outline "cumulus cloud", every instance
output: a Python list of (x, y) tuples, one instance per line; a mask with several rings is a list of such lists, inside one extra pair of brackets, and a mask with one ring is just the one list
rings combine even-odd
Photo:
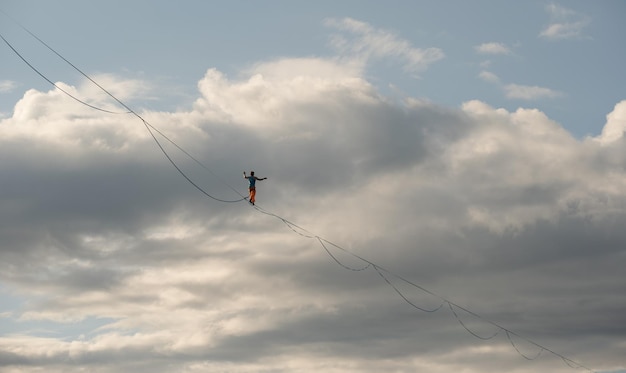
[(341, 53), (349, 57), (365, 63), (373, 59), (390, 58), (402, 61), (405, 70), (411, 73), (418, 73), (426, 69), (432, 64), (442, 59), (445, 55), (441, 49), (432, 47), (424, 49), (412, 46), (410, 42), (396, 35), (390, 31), (376, 28), (365, 22), (349, 18), (341, 19), (326, 19), (326, 26), (330, 27), (342, 32), (334, 36), (332, 40), (332, 46)]
[(606, 144), (614, 143), (622, 140), (626, 131), (626, 101), (622, 101), (616, 105), (613, 111), (607, 115), (607, 121), (601, 133), (597, 138), (601, 143)]
[(551, 22), (541, 31), (540, 36), (541, 37), (548, 40), (558, 40), (578, 38), (583, 37), (583, 32), (590, 22), (589, 17), (554, 3), (547, 5), (546, 9), (550, 16)]
[[(624, 102), (614, 108), (600, 137), (577, 140), (542, 112), (525, 107), (512, 112), (473, 100), (456, 109), (408, 98), (403, 104), (386, 98), (367, 81), (358, 65), (346, 66), (335, 60), (313, 59), (281, 59), (257, 65), (235, 80), (213, 68), (198, 82), (199, 96), (189, 111), (139, 113), (204, 164), (210, 173), (157, 133), (170, 157), (195, 183), (219, 197), (236, 198), (247, 189), (240, 171), (252, 169), (269, 179), (258, 183), (258, 206), (297, 224), (295, 228), (244, 203), (219, 203), (200, 194), (167, 162), (137, 117), (84, 110), (55, 90), (26, 92), (13, 116), (0, 122), (0, 220), (0, 279), (4, 288), (20, 295), (20, 306), (3, 311), (4, 322), (24, 327), (0, 336), (0, 365), (3, 370), (76, 372), (87, 370), (101, 372), (230, 371), (234, 372), (285, 371), (370, 372), (401, 370), (492, 372), (572, 371), (560, 358), (547, 354), (531, 364), (520, 357), (504, 334), (483, 342), (465, 331), (447, 305), (435, 313), (423, 313), (407, 304), (375, 270), (349, 271), (336, 264), (335, 258), (348, 268), (364, 268), (365, 262), (330, 244), (320, 245), (317, 235), (476, 312), (595, 369), (619, 366), (623, 353), (623, 304), (626, 207), (626, 155), (622, 140)], [(388, 279), (411, 303), (435, 309), (442, 300), (390, 275)], [(456, 316), (476, 334), (492, 335), (494, 327), (456, 308)], [(110, 104), (105, 97), (87, 96), (88, 86), (78, 86), (74, 92), (100, 105)], [(515, 338), (516, 347), (529, 355), (538, 353), (536, 346)], [(110, 76), (112, 89), (130, 84)]]

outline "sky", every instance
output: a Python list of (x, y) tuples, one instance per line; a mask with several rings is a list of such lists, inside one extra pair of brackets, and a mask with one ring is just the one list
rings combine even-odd
[[(626, 372), (626, 230), (626, 61), (624, 1), (323, 1), (83, 1), (1, 0), (0, 11), (0, 121), (0, 372), (430, 372), (435, 373)], [(257, 205), (249, 205), (243, 170), (268, 179), (257, 182)], [(77, 69), (28, 33), (32, 32)]]

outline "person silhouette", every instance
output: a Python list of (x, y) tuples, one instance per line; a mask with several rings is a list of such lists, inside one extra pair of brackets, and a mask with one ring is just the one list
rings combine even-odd
[(249, 181), (249, 200), (247, 201), (253, 205), (255, 204), (256, 190), (256, 181), (265, 180), (267, 179), (267, 177), (261, 178), (256, 177), (254, 171), (250, 171), (250, 176), (247, 176), (245, 170), (243, 173), (243, 177)]

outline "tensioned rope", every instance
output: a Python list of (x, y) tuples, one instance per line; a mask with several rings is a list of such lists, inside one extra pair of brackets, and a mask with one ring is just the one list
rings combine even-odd
[(242, 198), (234, 200), (228, 200), (217, 198), (209, 193), (190, 178), (172, 158), (158, 139), (155, 134), (155, 132), (161, 136), (196, 163), (215, 176), (219, 180), (224, 182), (205, 165), (157, 128), (103, 87), (93, 79), (77, 67), (38, 37), (20, 24), (26, 31), (71, 66), (127, 110), (126, 112), (115, 112), (103, 109), (90, 104), (74, 96), (61, 88), (36, 68), (1, 34), (0, 37), (9, 48), (24, 62), (34, 71), (46, 81), (65, 94), (78, 102), (96, 110), (113, 114), (132, 114), (142, 121), (142, 122), (162, 153), (177, 171), (193, 186), (206, 196), (219, 202), (230, 203), (240, 202), (247, 198), (230, 185), (225, 184), (231, 189), (237, 193)]
[(101, 108), (88, 103), (76, 97), (59, 86), (48, 78), (30, 63), (7, 41), (1, 33), (0, 37), (19, 58), (41, 77), (57, 89), (76, 101), (93, 109), (107, 113), (114, 114), (127, 114), (131, 112), (116, 112)]
[[(404, 301), (417, 310), (430, 313), (439, 311), (446, 304), (462, 327), (473, 336), (482, 340), (489, 340), (494, 338), (503, 330), (508, 340), (516, 352), (527, 360), (535, 360), (545, 351), (561, 359), (567, 366), (577, 369), (581, 368), (593, 373), (597, 372), (571, 359), (525, 337), (460, 305), (401, 276), (396, 274), (373, 262), (319, 236), (277, 214), (270, 212), (256, 205), (250, 205), (256, 210), (261, 213), (275, 218), (281, 221), (294, 232), (302, 237), (317, 240), (329, 256), (344, 269), (352, 271), (363, 271), (371, 267)], [(140, 115), (99, 84), (22, 25), (18, 23), (23, 29), (80, 73), (127, 110), (126, 114), (132, 114), (140, 119), (161, 151), (172, 165), (189, 183), (206, 196), (216, 201), (228, 203), (239, 202), (247, 198), (231, 186), (224, 182), (227, 186), (242, 198), (235, 200), (225, 200), (214, 197), (191, 179), (176, 163), (167, 152), (154, 133), (157, 133), (214, 176), (219, 179), (210, 169), (163, 133), (148, 122)], [(413, 302), (389, 279), (391, 277), (438, 299), (442, 302), (438, 307), (431, 309), (422, 308)], [(496, 328), (496, 332), (489, 336), (481, 336), (470, 329), (462, 320), (456, 310), (460, 310), (473, 317)], [(68, 96), (85, 105), (94, 109), (109, 113), (115, 113), (91, 105), (73, 96), (60, 88), (35, 68), (0, 34), (0, 38), (32, 69), (43, 78)], [(365, 263), (363, 267), (354, 268), (344, 264), (327, 247), (331, 246)], [(538, 348), (539, 352), (534, 356), (530, 357), (521, 352), (513, 340), (512, 336)]]
[[(421, 311), (431, 313), (438, 311), (446, 304), (462, 327), (469, 333), (475, 337), (482, 340), (489, 340), (495, 338), (499, 333), (499, 331), (504, 331), (507, 339), (517, 353), (527, 360), (534, 360), (540, 357), (544, 351), (548, 352), (553, 355), (559, 358), (568, 366), (575, 369), (584, 369), (592, 373), (597, 373), (596, 371), (561, 354), (545, 346), (531, 340), (495, 322), (485, 318), (478, 314), (430, 290), (388, 270), (377, 264), (342, 247), (314, 234), (290, 221), (267, 211), (258, 206), (254, 207), (259, 211), (268, 215), (273, 216), (282, 221), (292, 230), (296, 233), (306, 238), (316, 238), (328, 254), (335, 262), (346, 270), (355, 271), (361, 271), (366, 269), (372, 267), (387, 284), (407, 303), (414, 308)], [(426, 309), (417, 305), (408, 298), (393, 282), (389, 280), (390, 275), (398, 280), (410, 286), (439, 299), (442, 303), (438, 306), (432, 309)], [(473, 331), (463, 322), (461, 318), (455, 310), (455, 308), (487, 324), (494, 326), (498, 331), (489, 336), (482, 336)], [(367, 266), (356, 268), (351, 267), (344, 264), (333, 255), (324, 243), (331, 245), (347, 254), (364, 262)], [(538, 353), (534, 356), (530, 357), (522, 352), (514, 341), (512, 335), (539, 349)], [(304, 233), (298, 231), (295, 228), (303, 231)]]
[[(254, 208), (261, 213), (274, 217), (280, 220), (295, 233), (305, 238), (314, 239), (318, 240), (321, 245), (330, 257), (339, 265), (346, 270), (355, 271), (362, 271), (372, 267), (385, 282), (407, 303), (414, 308), (421, 311), (431, 313), (438, 311), (446, 304), (460, 325), (469, 333), (475, 337), (482, 340), (489, 340), (495, 338), (499, 333), (499, 331), (504, 331), (507, 339), (517, 353), (527, 360), (534, 360), (540, 357), (544, 351), (548, 352), (553, 355), (559, 358), (568, 366), (576, 369), (581, 368), (593, 373), (596, 373), (596, 371), (561, 354), (551, 349), (533, 341), (495, 322), (485, 318), (478, 314), (430, 290), (388, 270), (377, 264), (338, 245), (327, 240), (292, 222), (274, 213), (268, 211), (255, 204)], [(429, 295), (437, 298), (441, 301), (440, 305), (432, 309), (426, 309), (417, 305), (408, 298), (393, 282), (389, 280), (390, 275), (398, 280), (410, 286), (418, 289)], [(498, 329), (495, 333), (489, 336), (482, 336), (473, 331), (463, 322), (461, 318), (455, 310), (455, 308), (462, 311), (471, 316)], [(331, 245), (337, 249), (367, 264), (362, 267), (356, 268), (348, 266), (343, 263), (328, 249), (327, 245)], [(538, 353), (535, 356), (531, 357), (522, 352), (514, 341), (512, 335), (539, 349)]]

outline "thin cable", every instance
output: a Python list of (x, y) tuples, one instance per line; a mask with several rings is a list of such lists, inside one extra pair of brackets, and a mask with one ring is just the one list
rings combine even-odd
[[(0, 38), (8, 45), (15, 54), (33, 70), (44, 79), (65, 94), (82, 104), (94, 109), (105, 112), (115, 114), (132, 114), (141, 120), (160, 150), (166, 158), (185, 179), (189, 183), (203, 194), (208, 197), (219, 202), (228, 203), (235, 203), (245, 200), (245, 197), (230, 185), (225, 184), (231, 189), (241, 196), (242, 198), (234, 200), (226, 200), (215, 197), (209, 193), (192, 180), (177, 164), (168, 153), (157, 138), (153, 132), (154, 131), (164, 138), (187, 156), (206, 170), (216, 176), (209, 168), (185, 150), (161, 131), (146, 120), (140, 115), (89, 76), (34, 34), (20, 24), (20, 26), (36, 39), (93, 83), (100, 89), (126, 109), (126, 113), (118, 113), (99, 108), (81, 100), (59, 87), (30, 63), (0, 34)], [(222, 180), (218, 178), (222, 183)]]
[(585, 369), (589, 369), (585, 367), (570, 359), (561, 356), (562, 361), (568, 366), (571, 368), (576, 369), (584, 368)]
[(450, 309), (459, 323), (471, 334), (475, 337), (482, 340), (489, 340), (495, 337), (499, 334), (499, 331), (497, 331), (492, 335), (488, 337), (484, 337), (479, 335), (468, 328), (458, 315), (454, 309), (451, 302), (447, 302), (449, 306)]
[(439, 310), (443, 307), (443, 302), (437, 307), (433, 309), (426, 309), (418, 306), (407, 298), (379, 269), (375, 264), (373, 267), (376, 271), (383, 279), (387, 284), (391, 286), (396, 293), (407, 303), (413, 307), (419, 310), (424, 312), (431, 313), (435, 312)]
[[(210, 170), (204, 164), (191, 155), (167, 136), (136, 113), (133, 111), (131, 112), (140, 119), (141, 119), (146, 128), (162, 153), (175, 169), (194, 187), (206, 196), (216, 201), (226, 203), (236, 203), (245, 200), (246, 198), (228, 184), (225, 184), (229, 187), (242, 197), (242, 198), (234, 200), (226, 200), (218, 198), (210, 194), (191, 179), (177, 164), (171, 157), (154, 134), (153, 130), (177, 148), (194, 161), (207, 170)], [(219, 177), (218, 180), (222, 181)]]
[(334, 256), (326, 246), (323, 242), (321, 238), (318, 236), (314, 237), (318, 240), (321, 245), (332, 259), (338, 264), (345, 269), (352, 271), (363, 271), (367, 269), (372, 266), (369, 262), (367, 265), (363, 267), (357, 268), (350, 267), (345, 265)]
[(219, 202), (232, 203), (241, 201), (241, 199), (237, 200), (224, 200), (213, 196), (207, 192), (201, 187), (194, 182), (173, 160), (156, 137), (152, 131), (150, 125), (146, 121), (142, 119), (145, 126), (148, 131), (164, 155), (167, 159), (172, 165), (189, 183), (206, 196), (210, 198)]
[(295, 233), (305, 238), (312, 239), (317, 237), (312, 233), (304, 228), (303, 228), (296, 224), (276, 214), (269, 212), (256, 204), (251, 206), (260, 213), (279, 219), (289, 228)]
[[(140, 118), (164, 155), (183, 177), (202, 193), (210, 198), (220, 202), (229, 203), (234, 203), (242, 201), (246, 199), (241, 193), (218, 177), (218, 176), (199, 160), (188, 152), (174, 141), (167, 136), (157, 128), (152, 125), (132, 110), (131, 113)], [(213, 175), (217, 179), (236, 193), (242, 198), (233, 200), (226, 200), (220, 199), (209, 194), (204, 189), (200, 187), (187, 176), (173, 160), (151, 131), (152, 129), (192, 160)]]
[[(14, 20), (19, 26), (34, 38), (73, 68), (83, 76), (90, 81), (100, 89), (126, 108), (129, 110), (125, 113), (132, 113), (139, 116), (114, 96), (105, 88), (58, 52), (48, 44), (16, 20)], [(144, 123), (155, 131), (191, 159), (213, 175), (216, 176), (211, 169), (210, 169), (197, 159), (156, 128), (140, 117), (140, 118)], [(236, 201), (226, 201), (218, 199), (216, 200), (223, 202), (238, 202), (246, 198), (229, 185), (226, 185), (242, 197), (243, 198)]]
[(541, 356), (544, 350), (543, 348), (539, 349), (539, 351), (535, 356), (531, 357), (528, 356), (521, 352), (512, 339), (509, 331), (505, 329), (505, 333), (510, 343), (517, 352), (520, 355), (527, 360), (531, 361), (535, 360)]
[[(422, 286), (410, 281), (403, 277), (394, 273), (371, 261), (340, 246), (318, 236), (313, 235), (318, 239), (334, 246), (338, 249), (373, 266), (382, 278), (385, 279), (381, 272), (385, 272), (412, 286), (425, 292), (426, 293), (438, 298), (449, 305), (452, 312), (463, 327), (471, 334), (477, 338), (483, 340), (488, 340), (493, 338), (500, 332), (496, 332), (493, 336), (487, 337), (480, 336), (470, 330), (461, 320), (453, 307), (463, 311), (470, 315), (507, 333), (527, 342), (535, 346), (540, 349), (560, 358), (564, 363), (573, 368), (581, 368), (593, 373), (598, 373), (592, 369), (529, 339), (502, 326), (497, 323), (485, 318), (478, 314)], [(284, 223), (288, 222), (287, 220), (278, 215), (255, 206), (256, 210), (262, 213), (276, 218)], [(403, 299), (416, 308), (421, 309), (408, 300), (401, 292), (396, 291)], [(309, 231), (297, 225), (298, 228), (310, 233)], [(519, 350), (515, 349), (520, 355), (525, 356)], [(430, 311), (423, 309), (421, 311)]]
[(22, 54), (18, 52), (8, 40), (0, 33), (0, 37), (9, 48), (25, 63), (35, 72), (53, 86), (57, 89), (76, 101), (84, 105), (96, 110), (107, 113), (114, 114), (128, 114), (131, 112), (116, 112), (108, 110), (95, 106), (84, 101), (76, 97), (60, 87), (55, 83), (48, 78), (30, 63), (24, 58)]
[[(108, 91), (80, 69), (59, 53), (44, 41), (32, 32), (19, 22), (11, 17), (6, 15), (21, 27), (25, 31), (42, 44), (60, 58), (68, 64), (74, 69), (90, 81), (99, 88), (110, 96), (112, 96)], [(128, 109), (127, 113), (131, 113), (131, 111), (126, 105), (122, 105)], [(7, 14), (3, 12), (5, 15)]]

